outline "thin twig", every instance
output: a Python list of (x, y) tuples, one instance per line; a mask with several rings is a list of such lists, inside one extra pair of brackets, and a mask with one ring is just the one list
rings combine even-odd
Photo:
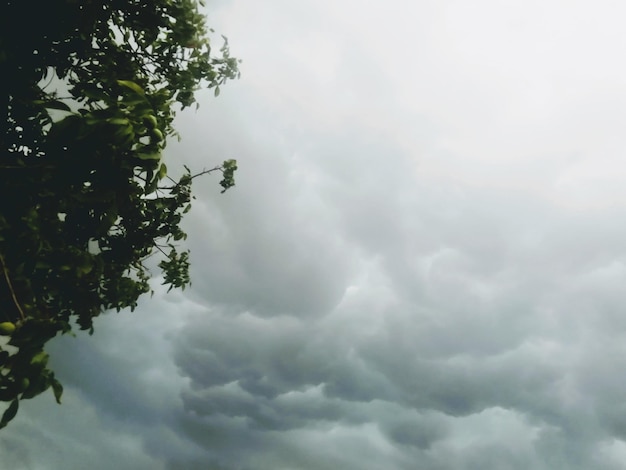
[[(218, 170), (223, 171), (223, 167), (222, 166), (218, 166), (207, 170), (206, 169), (201, 172), (198, 173), (190, 176), (190, 180), (192, 180), (200, 176), (211, 173)], [(174, 186), (170, 186), (160, 187), (157, 189), (164, 190), (171, 190), (179, 186), (181, 182), (177, 182), (172, 178), (167, 175), (165, 176), (174, 183), (175, 183)]]
[(17, 298), (11, 281), (9, 275), (3, 256), (0, 253), (0, 264), (2, 264), (2, 268), (4, 273), (8, 288), (9, 288), (13, 301), (19, 312), (22, 319), (25, 320), (26, 317)]
[(162, 254), (168, 258), (169, 258), (169, 256), (158, 244), (154, 243), (153, 247), (154, 245)]
[(197, 177), (219, 170), (222, 170), (223, 168), (222, 166), (218, 166), (208, 170), (204, 170), (201, 172), (191, 176), (190, 178), (193, 180), (194, 179)]

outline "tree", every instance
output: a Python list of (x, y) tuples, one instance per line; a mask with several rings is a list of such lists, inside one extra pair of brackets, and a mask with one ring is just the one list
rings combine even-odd
[[(0, 422), (1, 429), (16, 415), (20, 400), (34, 397), (51, 387), (59, 403), (63, 388), (47, 365), (46, 342), (59, 334), (70, 333), (73, 324), (93, 333), (93, 318), (108, 309), (134, 309), (140, 296), (150, 291), (146, 260), (153, 255), (161, 256), (159, 266), (166, 284), (183, 289), (189, 282), (189, 254), (175, 245), (187, 237), (180, 227), (181, 216), (190, 209), (192, 176), (188, 167), (177, 181), (169, 177), (161, 155), (168, 137), (178, 136), (172, 126), (176, 108), (184, 109), (195, 103), (195, 92), (201, 87), (213, 88), (216, 97), (225, 81), (238, 77), (238, 60), (230, 56), (226, 37), (217, 57), (213, 55), (204, 16), (195, 0), (7, 0), (0, 7), (0, 66), (5, 90), (2, 96), (0, 124), (0, 339), (0, 400), (10, 403)], [(223, 190), (232, 186), (236, 160), (227, 160), (221, 166), (198, 173), (221, 172)]]

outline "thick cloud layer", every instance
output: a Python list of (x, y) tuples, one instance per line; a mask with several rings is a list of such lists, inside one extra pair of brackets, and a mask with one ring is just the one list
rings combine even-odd
[(134, 313), (103, 315), (93, 337), (63, 338), (53, 345), (54, 364), (68, 391), (62, 408), (45, 396), (24, 405), (16, 421), (0, 437), (3, 462), (16, 469), (66, 468), (273, 470), (390, 469), (461, 470), (538, 469), (618, 470), (626, 459), (626, 392), (620, 376), (626, 365), (626, 216), (624, 111), (626, 70), (618, 59), (626, 39), (620, 20), (626, 10), (614, 2), (393, 1), (369, 2), (215, 1), (211, 23), (230, 37), (234, 53), (244, 58), (242, 80), (225, 88), (220, 99), (203, 104), (199, 113), (179, 116), (183, 142), (171, 148), (170, 157), (200, 169), (228, 157), (240, 160), (237, 187), (220, 197), (215, 180), (201, 180), (194, 186), (198, 198), (187, 222), (193, 267), (192, 290), (167, 294), (160, 289)]

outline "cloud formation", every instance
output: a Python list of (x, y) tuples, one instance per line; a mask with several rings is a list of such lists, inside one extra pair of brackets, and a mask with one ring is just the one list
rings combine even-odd
[(221, 197), (214, 181), (201, 180), (193, 187), (198, 196), (187, 224), (192, 255), (192, 290), (165, 295), (160, 289), (133, 314), (108, 314), (99, 319), (94, 337), (62, 338), (54, 346), (55, 367), (69, 391), (62, 408), (43, 397), (28, 404), (0, 439), (3, 459), (14, 468), (60, 467), (253, 470), (408, 469), (440, 470), (475, 469), (619, 469), (626, 458), (626, 409), (620, 372), (626, 367), (626, 222), (623, 114), (625, 68), (616, 60), (626, 39), (619, 21), (623, 8), (613, 2), (457, 2), (309, 2), (226, 0), (216, 3), (210, 22), (230, 36), (233, 51), (244, 58), (242, 80), (227, 87), (218, 100), (204, 103), (197, 115), (180, 115), (181, 144), (172, 147), (169, 157), (199, 168), (233, 156), (241, 162), (236, 187)]

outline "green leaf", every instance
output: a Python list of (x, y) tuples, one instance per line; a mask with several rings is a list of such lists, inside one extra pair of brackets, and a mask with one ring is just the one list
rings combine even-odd
[(117, 83), (122, 86), (126, 87), (137, 93), (141, 95), (144, 95), (144, 91), (139, 85), (132, 81), (128, 80), (117, 80)]
[(12, 400), (16, 398), (16, 394), (15, 390), (11, 387), (3, 387), (5, 388), (0, 388), (0, 401), (7, 402)]
[(220, 90), (219, 86), (216, 86), (214, 90), (214, 96), (217, 97), (220, 95)]
[(19, 406), (19, 401), (16, 397), (11, 403), (8, 408), (4, 412), (0, 421), (0, 429), (6, 427), (9, 422), (16, 416)]
[(51, 384), (56, 401), (59, 404), (61, 404), (61, 398), (64, 390), (62, 385), (56, 378), (52, 377), (51, 382)]
[(141, 153), (141, 152), (136, 154), (139, 159), (144, 160), (155, 160), (157, 161), (161, 159), (161, 154), (160, 152), (146, 153)]
[(82, 116), (74, 114), (71, 114), (63, 119), (54, 123), (48, 135), (50, 139), (54, 139), (57, 136), (62, 135), (64, 136), (71, 135), (75, 137), (78, 132), (80, 126), (82, 121)]
[(46, 352), (42, 351), (40, 351), (31, 358), (30, 364), (37, 367), (45, 367), (48, 361), (49, 357), (49, 356)]
[(158, 184), (159, 178), (155, 178), (149, 182), (150, 183), (146, 185), (145, 192), (146, 194), (150, 194), (155, 191), (158, 187)]
[(57, 100), (49, 100), (51, 101), (47, 101), (43, 102), (43, 106), (47, 109), (52, 109), (70, 112), (72, 111), (70, 107), (65, 103), (61, 101)]
[(93, 264), (89, 263), (90, 264), (85, 264), (76, 268), (76, 272), (78, 277), (82, 277), (85, 275), (90, 273), (93, 269)]
[(128, 126), (129, 124), (129, 120), (125, 118), (111, 118), (107, 119), (107, 123), (108, 122), (115, 125), (120, 126)]
[(21, 397), (23, 399), (30, 399), (42, 393), (48, 389), (50, 385), (49, 371), (45, 370), (40, 371), (38, 375), (32, 375), (29, 386), (22, 394)]
[(164, 178), (167, 174), (167, 168), (165, 164), (166, 163), (162, 163), (159, 168), (158, 175), (158, 179), (160, 180)]
[(84, 95), (89, 98), (96, 101), (103, 101), (107, 99), (108, 97), (104, 90), (99, 89), (95, 87), (91, 88), (88, 88), (84, 90), (83, 91)]
[(132, 125), (123, 126), (119, 124), (110, 139), (121, 147), (129, 146), (133, 142), (135, 135)]

